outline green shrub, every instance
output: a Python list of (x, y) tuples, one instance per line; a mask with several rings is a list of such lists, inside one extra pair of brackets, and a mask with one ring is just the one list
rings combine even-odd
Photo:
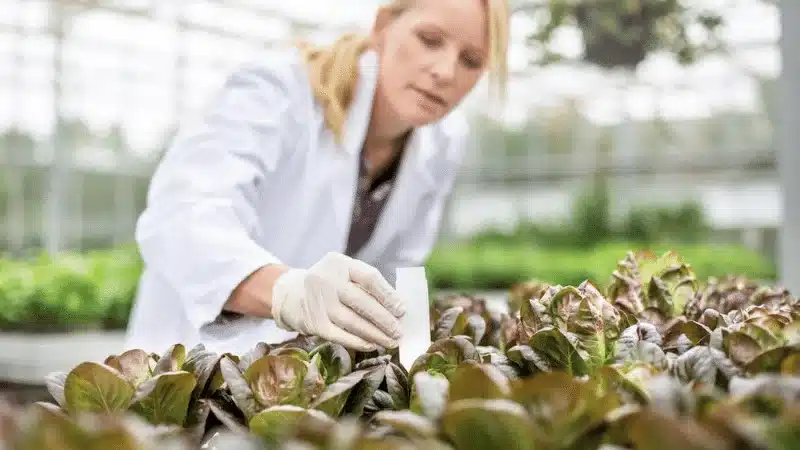
[[(608, 283), (608, 268), (622, 258), (628, 250), (636, 250), (644, 248), (627, 243), (620, 242), (603, 244), (586, 250), (543, 248), (518, 245), (487, 244), (481, 245), (460, 244), (439, 248), (433, 253), (426, 266), (432, 287), (442, 289), (503, 289), (514, 283), (531, 279), (547, 280), (566, 285), (575, 285), (588, 278), (601, 285)], [(649, 247), (657, 253), (672, 249), (690, 261), (699, 279), (735, 274), (758, 279), (772, 280), (776, 278), (776, 270), (773, 264), (760, 255), (739, 246), (703, 244), (679, 244), (671, 245), (662, 244)]]
[(511, 231), (503, 231), (491, 229), (477, 233), (468, 239), (469, 243), (474, 245), (499, 244), (575, 249), (584, 249), (614, 241), (624, 241), (629, 244), (634, 243), (639, 247), (661, 242), (692, 243), (701, 243), (707, 240), (710, 230), (702, 207), (699, 203), (690, 201), (674, 205), (659, 205), (635, 206), (624, 216), (617, 220), (612, 217), (610, 191), (606, 181), (599, 177), (589, 188), (583, 191), (574, 204), (568, 220), (563, 223), (542, 224), (524, 220)]
[[(51, 256), (42, 255), (31, 260), (0, 260), (0, 329), (51, 332), (71, 330), (122, 329), (127, 323), (142, 267), (136, 248), (128, 246), (79, 254), (67, 253)], [(590, 250), (543, 248), (496, 243), (463, 244), (438, 248), (426, 264), (431, 289), (504, 290), (516, 282), (531, 279), (549, 280), (566, 285), (576, 285), (588, 278), (601, 285), (608, 282), (608, 267), (613, 267), (630, 250), (645, 248), (625, 242), (598, 245)], [(736, 274), (758, 279), (775, 279), (775, 268), (756, 254), (735, 246), (687, 245), (655, 245), (657, 253), (673, 248), (691, 262), (699, 278)]]
[(64, 253), (52, 256), (43, 255), (27, 260), (0, 260), (0, 329), (51, 332), (71, 330), (119, 329), (126, 326), (142, 266), (136, 250), (127, 246), (122, 248), (91, 252), (84, 254)]

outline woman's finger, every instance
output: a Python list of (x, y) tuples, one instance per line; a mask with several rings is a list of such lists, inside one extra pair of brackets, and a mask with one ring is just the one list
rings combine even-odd
[(373, 296), (358, 285), (349, 282), (339, 288), (339, 300), (362, 317), (376, 326), (386, 335), (395, 339), (400, 338), (401, 332), (399, 320), (391, 313)]
[(332, 323), (346, 332), (366, 341), (366, 342), (380, 345), (386, 348), (394, 348), (398, 346), (397, 341), (383, 333), (380, 329), (344, 304), (341, 304), (328, 310), (328, 317)]
[(363, 288), (388, 310), (397, 317), (402, 317), (405, 312), (405, 305), (403, 300), (395, 290), (376, 268), (360, 260), (352, 259), (349, 265), (349, 271), (350, 279)]
[(340, 326), (332, 323), (331, 325), (322, 330), (319, 330), (316, 334), (323, 339), (340, 344), (347, 348), (353, 349), (364, 352), (370, 352), (376, 350), (377, 346), (376, 345), (365, 340), (360, 337), (350, 333)]

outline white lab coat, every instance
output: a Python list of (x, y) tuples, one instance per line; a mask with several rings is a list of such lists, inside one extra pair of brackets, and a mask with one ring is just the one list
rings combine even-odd
[[(338, 146), (324, 122), (321, 107), (315, 102), (299, 52), (295, 49), (273, 50), (257, 63), (244, 65), (233, 73), (197, 123), (183, 128), (164, 156), (151, 181), (147, 205), (137, 223), (135, 237), (145, 264), (126, 336), (125, 346), (159, 353), (177, 342), (190, 348), (200, 342), (212, 351), (243, 353), (260, 341), (271, 343), (294, 337), (295, 333), (280, 330), (271, 319), (246, 318), (223, 324), (214, 321), (234, 287), (257, 268), (270, 263), (282, 263), (296, 267), (309, 267), (329, 252), (345, 252), (356, 185), (359, 154), (367, 127), (378, 69), (377, 54), (368, 50), (360, 59), (360, 74), (355, 99), (346, 122), (343, 144)], [(461, 112), (455, 111), (438, 122), (415, 130), (409, 142), (394, 190), (371, 239), (355, 257), (376, 266), (392, 284), (396, 267), (422, 265), (435, 242), (445, 202), (464, 152), (468, 127)]]

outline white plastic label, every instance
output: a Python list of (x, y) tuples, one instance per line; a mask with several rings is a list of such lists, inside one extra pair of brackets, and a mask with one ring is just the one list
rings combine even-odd
[(406, 311), (401, 320), (402, 336), (399, 342), (399, 358), (402, 365), (408, 370), (416, 359), (427, 351), (431, 344), (430, 329), (428, 287), (424, 267), (410, 267), (408, 268), (397, 268), (396, 273), (396, 289), (398, 293), (406, 302)]

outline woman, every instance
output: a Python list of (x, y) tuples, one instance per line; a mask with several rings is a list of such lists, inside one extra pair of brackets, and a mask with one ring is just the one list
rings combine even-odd
[(442, 213), (467, 139), (464, 119), (451, 112), (488, 69), (496, 86), (504, 84), (508, 20), (506, 0), (394, 0), (379, 9), (372, 32), (367, 37), (345, 36), (328, 48), (300, 47), (272, 53), (265, 61), (236, 70), (198, 124), (182, 130), (153, 175), (146, 208), (137, 224), (136, 237), (145, 265), (129, 327), (126, 347), (158, 352), (177, 342), (190, 347), (200, 342), (213, 351), (243, 353), (259, 342), (278, 343), (299, 333), (321, 337), (361, 351), (396, 347), (404, 304), (388, 281), (398, 267), (423, 265), (434, 243)]

